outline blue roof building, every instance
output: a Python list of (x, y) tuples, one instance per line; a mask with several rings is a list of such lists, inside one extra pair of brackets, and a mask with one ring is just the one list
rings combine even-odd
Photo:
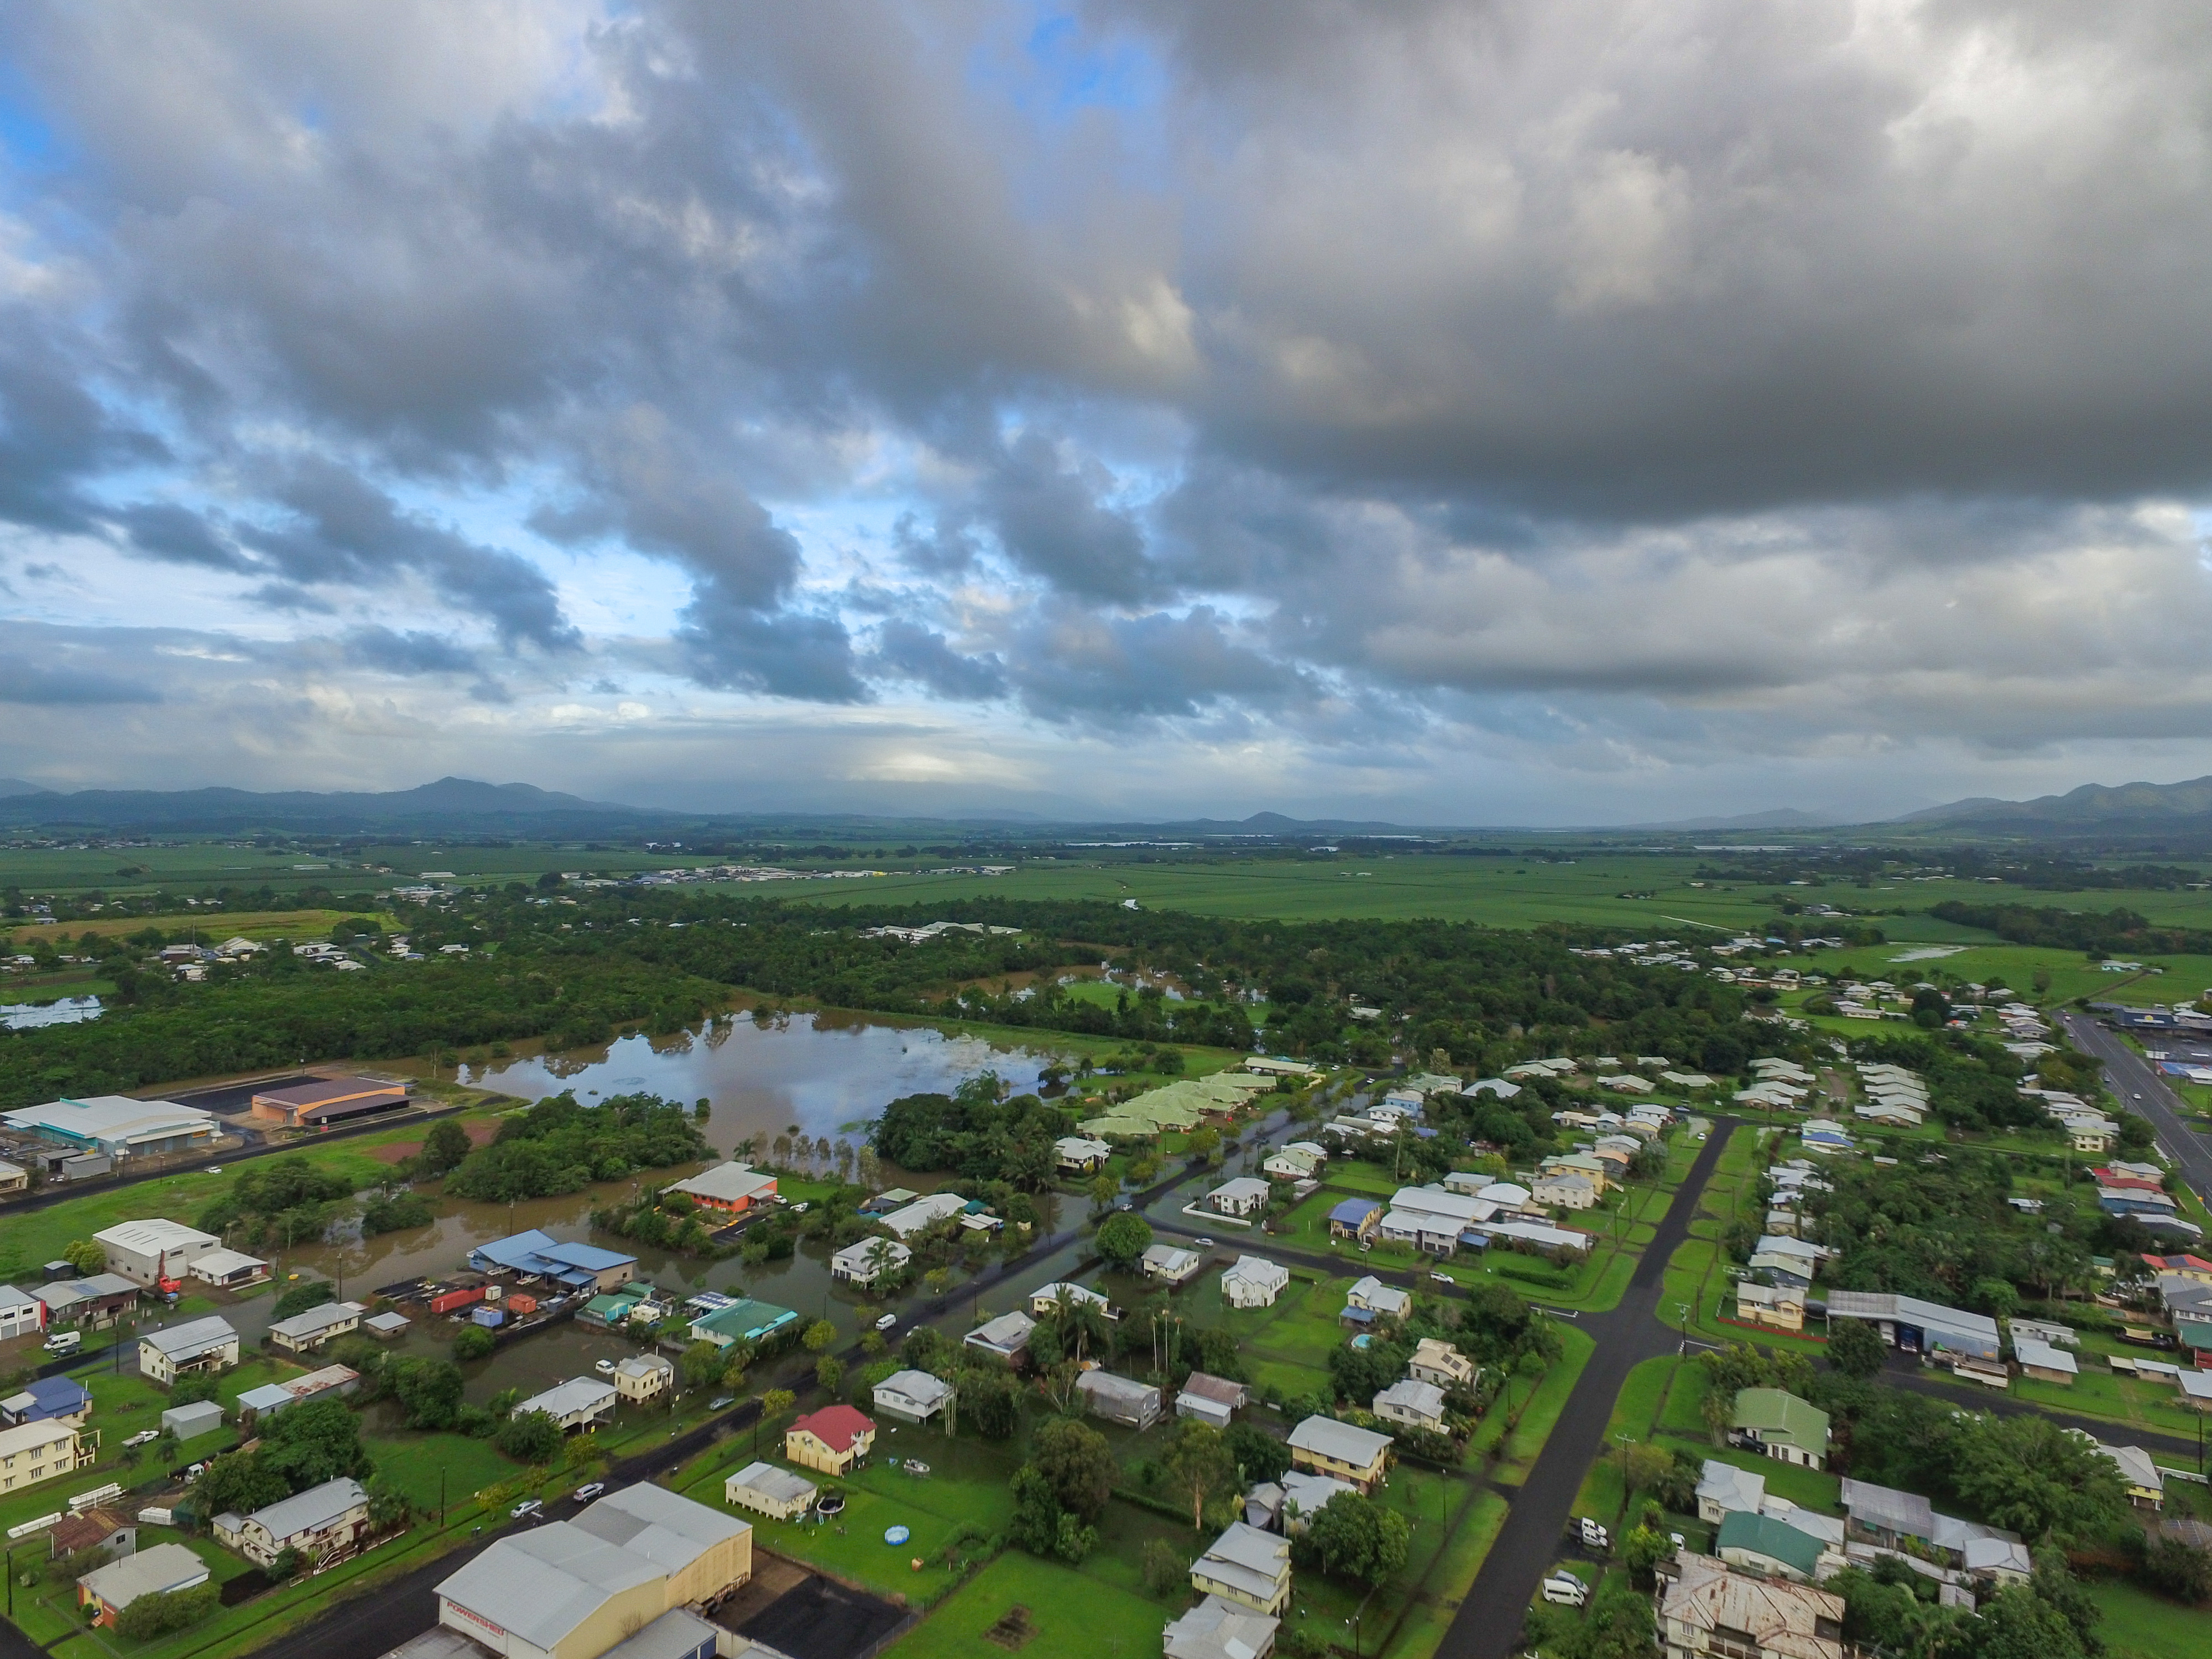
[(1332, 1209), (1328, 1218), (1331, 1238), (1355, 1237), (1364, 1242), (1371, 1240), (1379, 1231), (1384, 1207), (1378, 1200), (1355, 1198), (1344, 1200)]
[(10, 1427), (44, 1420), (80, 1419), (89, 1411), (92, 1402), (90, 1395), (80, 1383), (64, 1376), (34, 1379), (21, 1391), (0, 1401), (0, 1423)]
[(470, 1267), (480, 1272), (511, 1271), (525, 1277), (546, 1279), (571, 1290), (596, 1293), (612, 1291), (635, 1277), (636, 1257), (589, 1244), (558, 1241), (538, 1229), (479, 1246), (470, 1255)]

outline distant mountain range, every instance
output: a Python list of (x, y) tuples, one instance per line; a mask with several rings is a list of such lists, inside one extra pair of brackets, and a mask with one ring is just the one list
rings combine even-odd
[(635, 820), (664, 816), (519, 784), (495, 785), (449, 776), (411, 790), (375, 793), (252, 792), (226, 787), (169, 792), (90, 790), (63, 793), (14, 780), (0, 780), (0, 823), (93, 828), (216, 831), (264, 828), (327, 830), (423, 825), (496, 829), (520, 820)]
[(2115, 787), (2086, 785), (2068, 793), (2021, 801), (1975, 797), (1910, 814), (1893, 821), (1902, 823), (2061, 830), (2125, 826), (2151, 830), (2184, 827), (2191, 820), (2212, 822), (2212, 776), (2167, 785), (2137, 782)]

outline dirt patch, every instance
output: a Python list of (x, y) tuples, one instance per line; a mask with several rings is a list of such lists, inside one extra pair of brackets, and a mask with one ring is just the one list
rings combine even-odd
[[(389, 1164), (395, 1164), (420, 1152), (423, 1145), (421, 1139), (386, 1144), (367, 1149), (370, 1156), (378, 1161)], [(474, 1147), (489, 1144), (495, 1137), (500, 1126), (495, 1122), (477, 1121), (464, 1122), (462, 1126)]]
[(912, 1617), (904, 1607), (803, 1571), (799, 1582), (759, 1605), (752, 1599), (762, 1589), (770, 1558), (757, 1551), (754, 1582), (711, 1614), (715, 1621), (793, 1659), (868, 1659), (905, 1626)]
[(1030, 1621), (1030, 1610), (1024, 1605), (1015, 1604), (984, 1632), (986, 1639), (1008, 1651), (1017, 1650), (1027, 1642), (1035, 1632)]

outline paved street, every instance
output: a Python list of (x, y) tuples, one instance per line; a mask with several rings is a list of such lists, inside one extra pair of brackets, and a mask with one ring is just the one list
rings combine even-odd
[(2125, 1109), (2136, 1112), (2153, 1123), (2158, 1143), (2173, 1160), (2185, 1182), (2201, 1201), (2212, 1203), (2212, 1149), (2181, 1120), (2181, 1100), (2152, 1065), (2127, 1046), (2124, 1040), (2083, 1013), (2069, 1009), (2058, 1017), (2077, 1046), (2100, 1060), (2114, 1095)]

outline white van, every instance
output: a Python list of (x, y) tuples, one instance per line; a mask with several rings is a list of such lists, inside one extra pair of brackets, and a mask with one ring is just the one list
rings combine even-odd
[(81, 1351), (82, 1340), (81, 1333), (74, 1330), (55, 1332), (50, 1335), (42, 1346), (46, 1352), (58, 1356), (74, 1355)]
[(1579, 1608), (1586, 1603), (1589, 1595), (1588, 1586), (1580, 1579), (1571, 1574), (1561, 1572), (1545, 1578), (1541, 1586), (1541, 1596), (1546, 1601)]

